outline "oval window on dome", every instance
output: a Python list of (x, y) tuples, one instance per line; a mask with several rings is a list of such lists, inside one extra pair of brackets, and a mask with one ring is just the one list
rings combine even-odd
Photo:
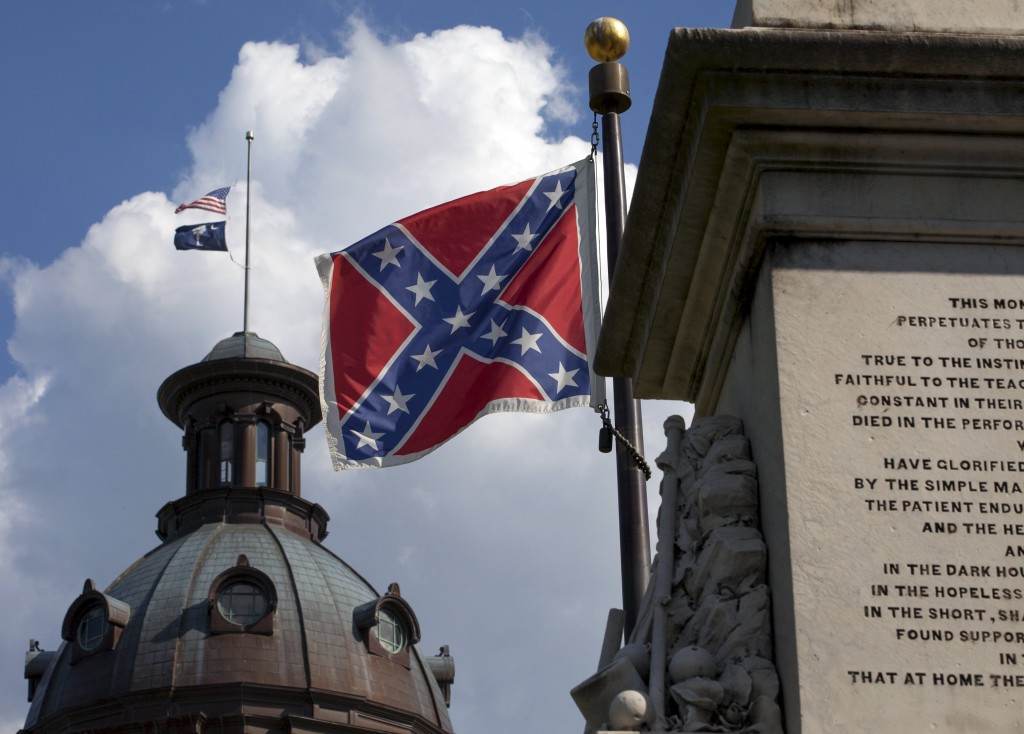
[(232, 634), (236, 633), (274, 635), (274, 621), (278, 600), (274, 583), (265, 573), (251, 566), (245, 554), (239, 554), (235, 566), (224, 571), (214, 579), (207, 596), (211, 634)]
[(243, 626), (251, 625), (263, 618), (267, 613), (269, 606), (267, 595), (261, 587), (248, 580), (239, 580), (228, 584), (219, 590), (217, 597), (218, 610), (225, 620), (231, 623)]
[(399, 619), (386, 608), (378, 608), (374, 633), (382, 647), (390, 654), (397, 654), (404, 649), (406, 642), (406, 635), (404, 627)]
[(100, 604), (95, 604), (87, 609), (79, 620), (76, 631), (76, 641), (83, 651), (89, 652), (96, 649), (106, 636), (108, 625), (105, 608)]

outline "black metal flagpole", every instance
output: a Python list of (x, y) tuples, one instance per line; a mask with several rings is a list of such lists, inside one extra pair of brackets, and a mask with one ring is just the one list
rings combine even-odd
[[(628, 49), (629, 37), (627, 28), (618, 19), (603, 17), (592, 22), (585, 32), (585, 45), (590, 56), (599, 63), (589, 71), (590, 108), (602, 117), (602, 135), (608, 272), (609, 282), (613, 276), (624, 230), (626, 206), (620, 122), (618, 117), (631, 106), (627, 68), (617, 62)], [(616, 442), (620, 544), (624, 621), (624, 637), (628, 639), (634, 627), (650, 573), (650, 555), (646, 484), (646, 477), (627, 447), (621, 440)], [(628, 378), (613, 378), (614, 427), (642, 456), (643, 446), (640, 403), (633, 396), (632, 380)]]

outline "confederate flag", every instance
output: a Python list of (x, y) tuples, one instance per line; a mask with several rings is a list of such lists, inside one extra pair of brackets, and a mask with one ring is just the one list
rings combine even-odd
[(592, 375), (587, 359), (599, 329), (593, 162), (586, 160), (526, 181), (465, 197), (399, 220), (342, 251), (317, 257), (316, 262), (326, 292), (319, 387), (334, 469), (389, 466), (409, 462), (429, 453), (484, 414), (510, 411), (549, 412), (571, 407), (595, 406), (603, 401), (603, 380)]

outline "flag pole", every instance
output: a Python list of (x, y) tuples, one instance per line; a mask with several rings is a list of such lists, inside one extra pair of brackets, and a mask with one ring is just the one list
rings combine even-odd
[[(252, 145), (255, 136), (253, 130), (248, 130), (245, 135), (247, 143), (247, 169), (246, 212), (245, 259), (245, 266), (243, 328), (243, 345), (248, 342), (244, 336), (248, 334), (250, 275), (250, 251), (251, 175)], [(245, 347), (243, 346), (243, 357), (245, 355)]]
[[(593, 112), (602, 116), (602, 141), (609, 282), (613, 276), (624, 230), (626, 207), (620, 121), (618, 116), (631, 106), (627, 68), (617, 62), (628, 49), (629, 35), (625, 25), (615, 18), (601, 17), (587, 27), (584, 39), (588, 53), (598, 63), (589, 73), (590, 105)], [(620, 547), (624, 620), (624, 636), (627, 641), (636, 624), (640, 605), (647, 586), (651, 565), (647, 502), (646, 477), (622, 441), (616, 441)], [(633, 384), (631, 378), (613, 378), (614, 426), (639, 453), (643, 455), (643, 443), (640, 402), (633, 398)]]

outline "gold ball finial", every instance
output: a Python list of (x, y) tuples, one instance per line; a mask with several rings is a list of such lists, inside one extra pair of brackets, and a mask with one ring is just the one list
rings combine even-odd
[(625, 55), (629, 46), (629, 32), (625, 25), (620, 20), (610, 17), (600, 17), (589, 24), (584, 34), (584, 44), (588, 53), (597, 62), (612, 62), (617, 61)]

